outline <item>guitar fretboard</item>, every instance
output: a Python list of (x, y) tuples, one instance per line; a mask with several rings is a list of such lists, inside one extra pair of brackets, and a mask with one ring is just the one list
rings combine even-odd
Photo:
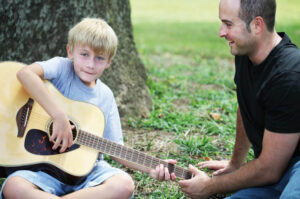
[(171, 164), (164, 161), (155, 157), (153, 157), (144, 153), (120, 144), (118, 144), (109, 140), (81, 130), (79, 130), (76, 141), (78, 144), (87, 146), (95, 149), (101, 152), (109, 155), (115, 157), (128, 161), (150, 168), (155, 169), (157, 165), (162, 164), (169, 169), (169, 172), (172, 173), (174, 172), (177, 177), (184, 179), (189, 179), (192, 177), (189, 171), (180, 167), (176, 165)]

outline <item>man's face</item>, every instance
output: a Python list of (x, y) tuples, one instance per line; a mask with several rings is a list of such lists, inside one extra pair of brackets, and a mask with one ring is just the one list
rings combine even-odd
[(231, 49), (231, 54), (234, 55), (249, 55), (253, 51), (254, 43), (252, 34), (246, 29), (246, 25), (244, 21), (241, 20), (238, 16), (240, 5), (240, 0), (220, 0), (219, 9), (219, 17), (222, 23), (219, 31), (219, 35), (220, 37), (224, 37), (229, 43), (229, 45)]

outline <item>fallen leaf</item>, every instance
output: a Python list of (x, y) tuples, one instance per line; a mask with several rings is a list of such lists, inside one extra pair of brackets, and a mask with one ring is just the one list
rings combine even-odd
[(209, 157), (204, 157), (205, 161), (210, 161), (212, 159)]
[(221, 114), (219, 113), (211, 112), (210, 115), (214, 120), (221, 120)]

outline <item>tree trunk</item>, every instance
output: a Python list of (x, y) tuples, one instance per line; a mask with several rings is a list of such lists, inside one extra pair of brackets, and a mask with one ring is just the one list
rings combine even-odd
[(129, 0), (87, 0), (83, 1), (77, 0), (72, 1), (50, 0), (0, 0), (0, 61), (13, 60), (29, 64), (35, 61), (46, 60), (55, 56), (66, 56), (66, 47), (68, 30), (83, 18), (88, 17), (100, 17), (106, 20), (110, 24), (117, 34), (119, 41), (118, 51), (111, 66), (104, 74), (101, 78), (114, 92), (119, 108), (120, 116), (131, 115), (140, 115), (144, 116), (148, 115), (152, 102), (149, 90), (146, 84), (146, 74), (145, 69), (138, 55), (133, 38), (130, 14), (130, 7)]

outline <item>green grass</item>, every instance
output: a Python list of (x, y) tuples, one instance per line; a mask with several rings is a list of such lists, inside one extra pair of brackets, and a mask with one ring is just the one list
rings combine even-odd
[[(217, 56), (226, 57), (231, 57), (228, 49), (223, 47), (227, 45), (226, 44), (225, 40), (219, 39), (217, 35), (218, 35), (218, 23), (208, 22), (189, 22), (181, 23), (175, 22), (165, 23), (161, 22), (153, 23), (155, 22), (151, 22), (144, 24), (136, 24), (134, 27), (134, 32), (139, 51), (142, 55), (167, 53), (184, 55), (190, 57), (199, 57), (199, 55), (206, 57), (214, 57), (216, 52)], [(149, 34), (143, 34), (147, 32)], [(217, 52), (215, 49), (219, 49)]]
[(176, 0), (172, 1), (166, 0), (131, 0), (132, 16), (132, 20), (134, 24), (140, 23), (143, 24), (150, 22), (155, 22), (153, 23), (161, 22), (165, 23), (176, 22), (181, 22), (181, 23), (198, 21), (213, 22), (218, 21), (218, 1), (216, 0), (210, 1), (208, 4), (207, 0)]

